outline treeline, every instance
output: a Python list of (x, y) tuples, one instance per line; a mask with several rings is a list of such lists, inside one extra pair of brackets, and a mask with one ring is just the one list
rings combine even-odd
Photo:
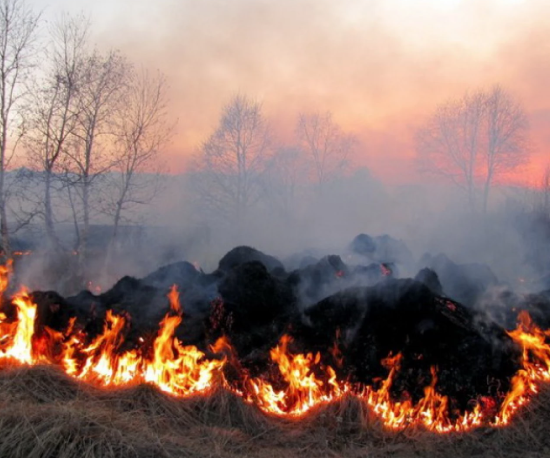
[[(21, 228), (31, 223), (41, 225), (44, 235), (43, 248), (53, 253), (69, 251), (77, 253), (78, 269), (81, 275), (89, 255), (90, 228), (96, 220), (107, 220), (113, 228), (106, 248), (106, 263), (114, 256), (121, 225), (132, 221), (137, 209), (150, 204), (165, 182), (161, 178), (166, 169), (161, 156), (174, 134), (175, 122), (168, 113), (169, 89), (164, 74), (141, 68), (116, 49), (98, 49), (91, 41), (91, 24), (85, 17), (63, 15), (47, 26), (38, 13), (21, 0), (0, 0), (0, 230), (3, 258), (11, 257), (10, 238)], [(351, 159), (362, 152), (358, 137), (342, 128), (328, 111), (301, 113), (296, 116), (294, 136), (283, 145), (265, 116), (261, 102), (239, 93), (223, 106), (216, 128), (199, 146), (189, 165), (190, 184), (179, 198), (192, 201), (208, 221), (224, 225), (237, 234), (249, 225), (257, 206), (282, 219), (299, 214), (303, 205), (320, 204), (330, 197), (331, 185), (351, 171)], [(504, 88), (496, 86), (444, 101), (417, 130), (415, 140), (417, 165), (424, 172), (439, 175), (461, 189), (472, 212), (486, 212), (491, 188), (499, 179), (527, 162), (529, 155), (528, 118), (520, 103)], [(58, 234), (58, 222), (72, 223), (75, 241), (69, 246)], [(8, 179), (15, 164), (22, 167), (15, 179)]]
[[(174, 121), (167, 117), (167, 83), (163, 74), (150, 72), (135, 65), (117, 50), (99, 50), (90, 41), (90, 23), (85, 17), (64, 15), (46, 28), (47, 34), (39, 34), (39, 27), (45, 25), (40, 16), (21, 0), (1, 0), (0, 5), (0, 227), (4, 257), (10, 257), (10, 238), (17, 230), (33, 221), (43, 225), (45, 235), (44, 248), (55, 253), (70, 249), (78, 254), (78, 267), (82, 268), (88, 255), (88, 239), (93, 215), (102, 214), (110, 219), (113, 228), (109, 247), (113, 246), (118, 236), (118, 228), (131, 208), (149, 203), (158, 188), (163, 167), (159, 154), (172, 136)], [(56, 229), (60, 195), (69, 209), (75, 232), (74, 246), (68, 247), (62, 245)], [(15, 179), (9, 180), (7, 174), (13, 164), (24, 164)]]

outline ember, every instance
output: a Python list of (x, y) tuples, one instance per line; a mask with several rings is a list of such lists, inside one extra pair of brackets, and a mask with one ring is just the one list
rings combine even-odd
[[(165, 267), (141, 280), (125, 278), (104, 294), (83, 293), (68, 299), (51, 292), (17, 292), (11, 299), (5, 298), (12, 265), (0, 267), (0, 287), (3, 291), (0, 318), (0, 360), (3, 365), (57, 365), (72, 377), (109, 389), (146, 383), (174, 396), (206, 395), (219, 388), (227, 389), (270, 415), (300, 417), (321, 405), (352, 395), (359, 399), (391, 430), (419, 426), (437, 432), (466, 431), (479, 426), (503, 426), (537, 393), (541, 382), (550, 380), (550, 331), (539, 328), (525, 312), (520, 313), (517, 329), (507, 331), (479, 313), (440, 295), (421, 281), (392, 278), (391, 271), (384, 263), (376, 267), (380, 280), (374, 284), (370, 268), (348, 267), (335, 255), (288, 274), (276, 260), (244, 246), (227, 254), (216, 273), (206, 274), (186, 262)], [(435, 285), (438, 277), (426, 270), (417, 278), (425, 278)], [(154, 324), (147, 320), (158, 317)]]

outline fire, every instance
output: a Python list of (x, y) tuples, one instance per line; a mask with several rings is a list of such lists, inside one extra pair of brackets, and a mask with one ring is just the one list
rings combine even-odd
[(448, 398), (438, 393), (436, 389), (437, 373), (435, 366), (431, 368), (432, 379), (430, 385), (424, 388), (424, 397), (415, 405), (408, 399), (401, 401), (391, 400), (390, 389), (395, 376), (399, 369), (399, 364), (402, 357), (399, 353), (394, 357), (389, 357), (384, 360), (385, 365), (390, 369), (389, 375), (377, 391), (367, 388), (362, 395), (372, 409), (381, 419), (383, 423), (391, 429), (400, 430), (413, 425), (422, 425), (427, 429), (442, 433), (454, 431), (466, 431), (482, 424), (483, 419), (481, 405), (477, 403), (472, 411), (467, 412), (455, 419), (451, 420), (448, 407)]
[(34, 332), (34, 323), (36, 315), (36, 305), (30, 301), (27, 293), (23, 291), (19, 295), (14, 298), (13, 302), (17, 311), (17, 320), (12, 323), (8, 323), (4, 314), (0, 315), (0, 332), (2, 332), (2, 337), (0, 349), (0, 359), (12, 359), (23, 364), (31, 364), (35, 362), (32, 350), (32, 339)]
[[(241, 380), (238, 388), (224, 377), (224, 369), (236, 359), (229, 341), (223, 338), (210, 348), (214, 356), (209, 357), (195, 346), (185, 345), (176, 337), (176, 330), (184, 318), (178, 292), (174, 286), (168, 295), (170, 309), (161, 322), (157, 333), (149, 339), (141, 337), (130, 347), (127, 338), (131, 325), (131, 317), (107, 311), (102, 332), (93, 338), (85, 334), (73, 318), (63, 333), (45, 327), (37, 331), (37, 308), (28, 292), (18, 292), (11, 301), (13, 313), (0, 312), (0, 361), (7, 365), (56, 364), (70, 376), (108, 389), (144, 383), (150, 384), (165, 392), (178, 397), (207, 393), (218, 388), (229, 389), (242, 397), (244, 401), (256, 405), (267, 414), (299, 418), (323, 405), (349, 395), (358, 397), (386, 428), (399, 430), (416, 425), (438, 433), (463, 432), (483, 425), (499, 427), (509, 424), (515, 413), (538, 392), (540, 383), (550, 381), (550, 331), (536, 327), (527, 313), (520, 313), (518, 328), (508, 334), (522, 350), (522, 368), (512, 377), (510, 390), (497, 398), (487, 397), (476, 400), (470, 409), (461, 413), (451, 412), (449, 399), (438, 391), (436, 366), (431, 368), (431, 379), (420, 400), (413, 402), (405, 391), (398, 400), (390, 392), (401, 366), (402, 354), (390, 355), (382, 362), (387, 372), (385, 379), (377, 381), (374, 386), (357, 386), (338, 378), (335, 369), (324, 362), (321, 353), (292, 352), (293, 340), (285, 334), (270, 352), (271, 366), (261, 376), (249, 377), (244, 369), (239, 368)], [(0, 267), (0, 285), (2, 297), (7, 288), (11, 269), (9, 265)], [(336, 344), (330, 352), (339, 367), (343, 364), (341, 353)]]
[(83, 345), (81, 337), (74, 335), (66, 344), (62, 365), (69, 374), (80, 379), (107, 387), (143, 383), (149, 383), (168, 393), (179, 396), (185, 396), (212, 388), (214, 378), (219, 375), (224, 363), (223, 360), (206, 360), (203, 352), (192, 346), (183, 346), (174, 335), (175, 330), (181, 322), (182, 311), (177, 290), (173, 287), (168, 296), (172, 315), (167, 314), (162, 321), (158, 334), (153, 343), (153, 354), (150, 358), (140, 348), (121, 352), (128, 320), (123, 316), (114, 315), (111, 311), (107, 312), (106, 321), (103, 333), (98, 336), (88, 345)]
[(550, 380), (550, 346), (546, 341), (550, 334), (550, 330), (542, 330), (535, 325), (527, 312), (523, 311), (519, 313), (519, 324), (516, 330), (509, 333), (510, 337), (522, 348), (522, 355), (523, 369), (519, 371), (512, 380), (512, 388), (505, 398), (501, 411), (497, 419), (496, 424), (503, 425), (508, 424), (512, 416), (521, 406), (528, 402), (530, 396), (538, 392), (538, 383), (542, 381), (546, 382)]
[(0, 265), (0, 294), (2, 294), (7, 290), (9, 282), (9, 279), (11, 275), (12, 271), (12, 260), (10, 259), (6, 265)]
[[(284, 334), (278, 346), (271, 350), (270, 355), (273, 362), (277, 364), (279, 372), (287, 385), (286, 389), (276, 390), (271, 383), (260, 378), (254, 378), (248, 379), (246, 385), (248, 389), (245, 397), (246, 401), (257, 405), (266, 412), (279, 415), (300, 416), (307, 412), (317, 405), (341, 398), (343, 394), (349, 391), (349, 386), (345, 384), (338, 384), (335, 371), (329, 366), (324, 367), (321, 363), (321, 357), (320, 353), (297, 354), (293, 355), (289, 353), (288, 346), (291, 342), (291, 338)], [(324, 377), (320, 378), (314, 372), (324, 373)]]
[[(144, 383), (149, 383), (168, 393), (179, 396), (185, 396), (206, 391), (214, 386), (214, 379), (220, 374), (224, 360), (206, 360), (204, 353), (193, 346), (183, 346), (174, 335), (175, 329), (181, 321), (181, 309), (177, 292), (174, 287), (169, 296), (172, 315), (167, 315), (161, 324), (158, 334), (153, 343), (153, 353), (150, 357), (142, 348), (120, 351), (123, 345), (128, 324), (128, 318), (108, 310), (103, 332), (87, 344), (87, 338), (82, 332), (74, 329), (74, 319), (64, 335), (47, 328), (45, 335), (38, 339), (34, 331), (37, 308), (26, 292), (18, 293), (12, 300), (17, 312), (17, 320), (9, 322), (5, 314), (0, 314), (0, 359), (20, 364), (57, 363), (70, 375), (76, 378), (105, 387), (116, 387)], [(59, 354), (51, 356), (52, 349), (56, 345), (60, 346)]]
[[(271, 351), (271, 360), (278, 364), (278, 369), (287, 385), (286, 389), (276, 390), (271, 383), (260, 378), (251, 379), (247, 381), (248, 390), (244, 396), (245, 401), (255, 404), (265, 412), (270, 414), (300, 417), (315, 407), (341, 398), (347, 394), (352, 393), (364, 401), (387, 428), (398, 430), (408, 427), (421, 425), (430, 430), (442, 433), (454, 431), (465, 431), (481, 425), (483, 421), (481, 404), (476, 405), (472, 412), (467, 412), (454, 421), (450, 419), (447, 398), (437, 393), (436, 388), (437, 377), (435, 368), (432, 368), (432, 383), (424, 389), (425, 395), (415, 406), (410, 400), (396, 401), (391, 398), (390, 389), (401, 359), (401, 354), (387, 357), (383, 363), (389, 370), (389, 374), (378, 389), (367, 387), (358, 390), (350, 384), (338, 382), (334, 371), (330, 366), (322, 367), (320, 354), (300, 354), (292, 355), (288, 353), (288, 345), (292, 340), (287, 336), (283, 336), (279, 345)], [(315, 373), (324, 373), (324, 377), (320, 377)]]

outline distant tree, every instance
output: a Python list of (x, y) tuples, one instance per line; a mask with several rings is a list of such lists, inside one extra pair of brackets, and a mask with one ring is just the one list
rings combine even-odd
[(124, 100), (116, 121), (116, 162), (109, 176), (105, 188), (103, 209), (112, 218), (113, 224), (112, 236), (109, 245), (107, 259), (111, 257), (117, 239), (119, 226), (122, 220), (129, 212), (137, 207), (150, 203), (162, 186), (161, 173), (165, 171), (164, 163), (160, 159), (160, 154), (171, 138), (174, 130), (174, 123), (169, 120), (167, 109), (167, 83), (163, 74), (152, 76), (146, 71), (131, 71), (124, 95)]
[(527, 116), (523, 108), (505, 91), (499, 86), (495, 86), (487, 95), (485, 103), (485, 112), (486, 116), (484, 128), (487, 138), (483, 150), (485, 176), (483, 200), (483, 211), (486, 212), (490, 189), (494, 181), (500, 174), (510, 171), (523, 164), (528, 160), (529, 152), (527, 145), (527, 132), (529, 125)]
[(541, 214), (545, 215), (546, 218), (550, 218), (550, 165), (547, 165), (543, 173), (542, 178), (540, 185), (540, 188), (535, 188), (534, 197), (534, 202), (533, 208)]
[(443, 176), (466, 191), (471, 210), (476, 210), (476, 189), (479, 183), (483, 187), (482, 200), (482, 210), (486, 212), (491, 186), (499, 176), (516, 168), (528, 160), (527, 138), (528, 124), (527, 117), (521, 105), (508, 93), (498, 85), (487, 91), (478, 91), (440, 105), (422, 128), (418, 130), (416, 137), (417, 160), (422, 171)]
[(279, 147), (270, 158), (267, 164), (265, 178), (265, 189), (268, 205), (278, 212), (284, 217), (287, 218), (294, 214), (296, 209), (296, 205), (299, 200), (301, 190), (304, 184), (304, 177), (307, 177), (310, 169), (306, 155), (299, 147)]
[(86, 55), (77, 104), (78, 114), (77, 123), (72, 142), (65, 155), (66, 184), (71, 201), (75, 223), (79, 267), (82, 271), (88, 254), (88, 242), (93, 200), (98, 194), (93, 194), (93, 187), (116, 165), (116, 157), (112, 151), (116, 131), (115, 124), (117, 116), (124, 102), (123, 98), (128, 83), (129, 65), (124, 57), (116, 51), (110, 51), (104, 54), (94, 51)]
[(89, 24), (85, 18), (64, 16), (51, 28), (51, 41), (46, 49), (43, 67), (43, 76), (35, 81), (34, 96), (27, 109), (27, 132), (24, 140), (30, 167), (40, 173), (33, 174), (35, 181), (39, 181), (40, 186), (35, 202), (44, 221), (46, 237), (50, 248), (59, 249), (61, 245), (56, 234), (54, 208), (52, 202), (55, 184), (61, 170), (60, 163), (62, 162), (76, 132), (79, 116), (78, 98), (83, 76)]
[(202, 145), (194, 165), (196, 180), (195, 187), (200, 199), (208, 208), (232, 223), (241, 225), (246, 218), (251, 207), (257, 203), (262, 194), (262, 179), (271, 153), (269, 128), (262, 114), (261, 104), (242, 95), (237, 95), (223, 108), (218, 127)]
[(39, 15), (35, 14), (22, 0), (0, 0), (0, 236), (2, 241), (3, 257), (10, 257), (8, 214), (7, 210), (9, 194), (6, 181), (6, 172), (20, 139), (22, 119), (17, 115), (28, 93), (26, 86), (30, 73), (34, 65), (34, 47)]
[(349, 157), (356, 144), (356, 139), (353, 135), (345, 133), (338, 124), (334, 121), (330, 112), (305, 115), (300, 113), (296, 130), (303, 149), (309, 155), (312, 166), (314, 178), (321, 192), (322, 192), (327, 182), (342, 174), (349, 165)]

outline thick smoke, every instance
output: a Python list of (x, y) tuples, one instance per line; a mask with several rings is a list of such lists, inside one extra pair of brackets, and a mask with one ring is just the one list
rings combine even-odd
[(93, 16), (99, 25), (97, 36), (100, 43), (121, 48), (134, 61), (166, 72), (171, 86), (171, 111), (181, 121), (170, 157), (174, 170), (186, 169), (186, 159), (210, 132), (219, 113), (220, 105), (239, 90), (261, 100), (284, 139), (291, 137), (297, 113), (330, 110), (344, 127), (358, 134), (365, 149), (355, 159), (359, 164), (368, 166), (378, 175), (396, 182), (408, 181), (416, 175), (411, 170), (412, 149), (411, 132), (420, 118), (431, 112), (438, 103), (469, 90), (498, 83), (510, 88), (533, 114), (534, 142), (539, 144), (530, 171), (532, 175), (547, 162), (544, 154), (549, 120), (547, 75), (548, 49), (547, 18), (550, 12), (545, 0), (523, 1), (497, 0), (441, 2), (391, 0), (362, 2), (237, 0), (230, 2), (208, 1), (152, 2), (106, 2)]

